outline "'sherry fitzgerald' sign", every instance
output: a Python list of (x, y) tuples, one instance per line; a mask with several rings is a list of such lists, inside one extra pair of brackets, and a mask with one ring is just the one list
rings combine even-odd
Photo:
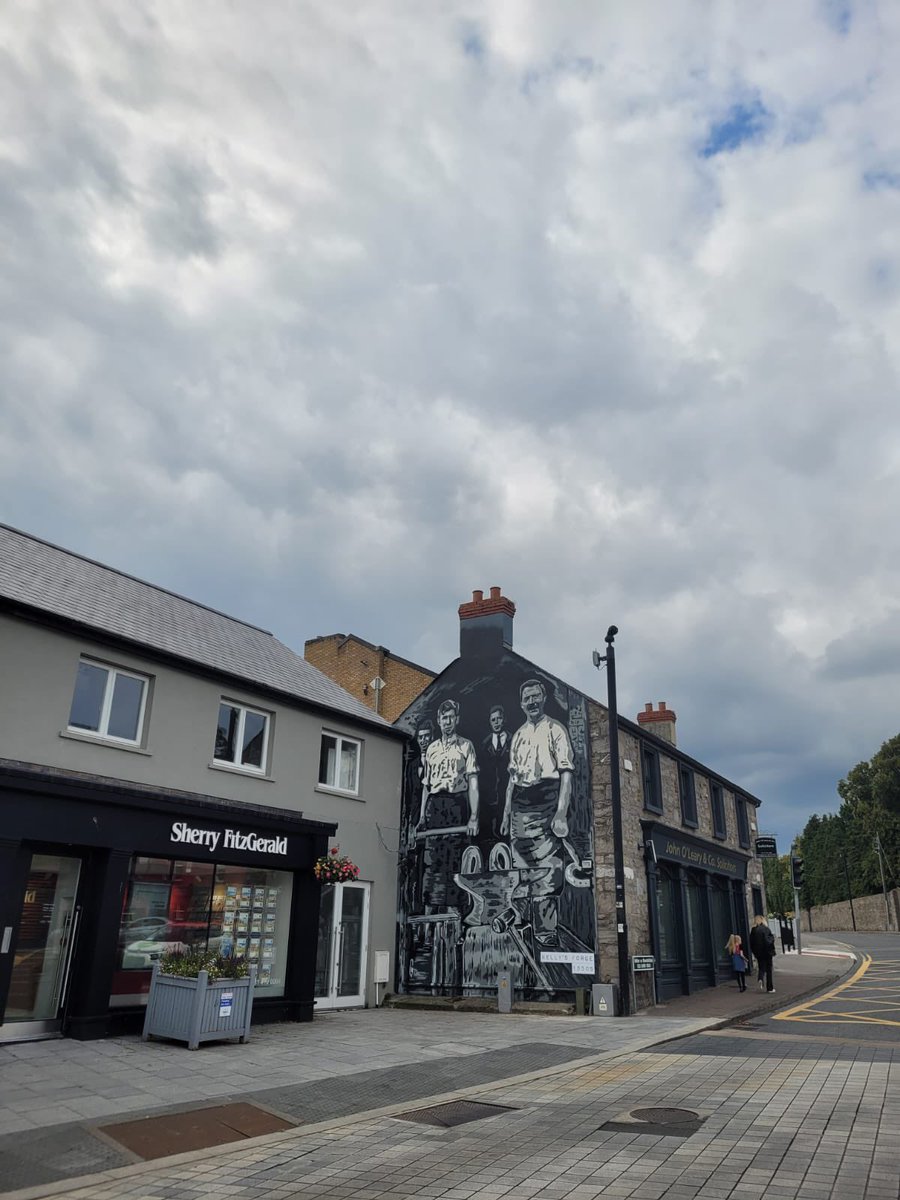
[(205, 846), (212, 854), (221, 843), (223, 849), (282, 855), (287, 855), (288, 840), (286, 836), (266, 838), (252, 832), (246, 833), (239, 830), (227, 828), (221, 831), (193, 827), (184, 822), (174, 822), (171, 829), (170, 841), (180, 844)]

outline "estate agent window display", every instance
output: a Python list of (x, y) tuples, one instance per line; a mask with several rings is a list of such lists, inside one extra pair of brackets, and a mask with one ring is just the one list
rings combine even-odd
[(209, 949), (242, 956), (258, 967), (257, 990), (261, 997), (283, 997), (290, 930), (292, 875), (288, 872), (260, 868), (159, 858), (137, 855), (133, 859), (120, 922), (117, 968), (114, 974), (109, 1006), (119, 1007), (145, 1003), (153, 964), (170, 950)]

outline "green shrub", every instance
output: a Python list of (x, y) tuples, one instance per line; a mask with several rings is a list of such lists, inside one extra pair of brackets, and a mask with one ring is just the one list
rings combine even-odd
[(207, 971), (209, 981), (242, 978), (249, 974), (249, 965), (244, 957), (225, 956), (218, 952), (200, 949), (183, 952), (168, 952), (161, 956), (159, 963), (161, 973), (186, 978), (196, 978), (201, 970)]

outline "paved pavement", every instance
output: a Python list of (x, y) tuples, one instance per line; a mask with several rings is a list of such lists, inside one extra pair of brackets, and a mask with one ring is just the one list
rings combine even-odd
[[(441, 1197), (446, 1200), (540, 1197), (544, 1200), (590, 1200), (598, 1196), (633, 1196), (638, 1200), (779, 1196), (810, 1200), (896, 1200), (900, 1183), (894, 1150), (879, 1132), (900, 1128), (899, 1061), (891, 1047), (845, 1045), (800, 1038), (764, 1040), (750, 1032), (713, 1028), (735, 1015), (750, 1016), (752, 1000), (724, 987), (694, 999), (719, 1011), (687, 1013), (681, 1001), (630, 1020), (376, 1010), (320, 1014), (312, 1025), (261, 1027), (247, 1046), (211, 1045), (192, 1053), (179, 1046), (121, 1038), (98, 1043), (46, 1042), (0, 1048), (0, 1130), (0, 1185), (29, 1196), (57, 1195), (88, 1200), (167, 1200), (171, 1197)], [(100, 1129), (109, 1121), (237, 1100), (249, 1102), (303, 1124), (280, 1134), (139, 1165)], [(504, 1106), (485, 1119), (447, 1129), (411, 1122), (400, 1115), (451, 1098)], [(782, 997), (797, 995), (847, 967), (849, 959), (803, 957), (798, 967), (779, 962)], [(633, 1126), (636, 1107), (687, 1108), (699, 1121), (664, 1135), (659, 1126)]]

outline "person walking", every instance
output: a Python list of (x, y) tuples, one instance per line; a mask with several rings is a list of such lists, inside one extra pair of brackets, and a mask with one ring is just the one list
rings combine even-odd
[(741, 936), (733, 933), (729, 938), (726, 947), (727, 953), (731, 956), (733, 969), (737, 979), (739, 991), (742, 993), (746, 991), (745, 975), (747, 970), (748, 964), (747, 960), (743, 953)]
[(759, 988), (770, 994), (775, 992), (773, 984), (773, 960), (775, 952), (775, 938), (764, 916), (758, 914), (754, 919), (749, 939), (749, 948), (757, 963)]

